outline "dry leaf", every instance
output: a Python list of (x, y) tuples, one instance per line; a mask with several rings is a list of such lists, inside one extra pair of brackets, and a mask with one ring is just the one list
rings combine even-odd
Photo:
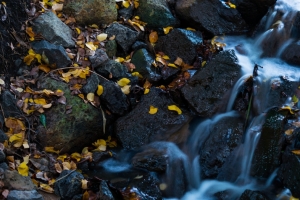
[(292, 151), (291, 152), (297, 155), (300, 155), (300, 150), (294, 150)]
[(163, 28), (164, 33), (166, 34), (170, 33), (168, 32), (174, 28), (170, 26), (169, 26), (165, 28)]
[(117, 82), (118, 85), (122, 87), (130, 83), (130, 80), (127, 78), (123, 78), (118, 81)]
[(101, 42), (107, 39), (108, 35), (106, 33), (102, 33), (98, 35), (97, 34), (97, 39), (100, 43)]
[(18, 170), (19, 174), (21, 174), (23, 176), (28, 176), (28, 174), (29, 168), (25, 162), (23, 162), (18, 166)]
[(97, 46), (94, 45), (93, 42), (89, 42), (85, 43), (86, 46), (87, 47), (91, 50), (96, 51), (97, 50)]
[(294, 129), (289, 129), (285, 131), (286, 136), (287, 135), (291, 135), (293, 133)]
[(159, 109), (151, 105), (149, 109), (149, 114), (156, 114), (158, 110)]
[(82, 181), (81, 179), (82, 187), (81, 188), (85, 190), (89, 187), (87, 185), (88, 181), (84, 179)]
[(121, 89), (123, 93), (127, 95), (128, 94), (130, 93), (130, 89), (131, 85), (126, 85), (121, 88)]
[(94, 93), (88, 93), (87, 96), (87, 100), (91, 102), (93, 102), (95, 97), (94, 98)]
[(69, 162), (64, 162), (62, 163), (63, 167), (63, 170), (70, 170), (71, 168), (71, 166)]
[(76, 152), (71, 154), (71, 158), (76, 160), (78, 163), (81, 159), (81, 154), (80, 154)]
[(149, 34), (149, 40), (151, 44), (152, 42), (152, 44), (157, 42), (158, 38), (158, 35), (156, 31), (154, 31)]
[(60, 173), (62, 172), (62, 169), (59, 163), (55, 163), (54, 165), (57, 172)]
[(179, 108), (175, 105), (172, 105), (168, 106), (168, 109), (172, 111), (176, 111), (178, 114), (182, 114), (182, 111), (179, 109), (181, 108)]
[(97, 90), (97, 92), (96, 92), (99, 97), (103, 92), (104, 90), (102, 85), (98, 85)]
[(45, 147), (45, 151), (49, 153), (54, 153), (59, 154), (60, 151), (58, 150), (54, 150), (54, 147)]

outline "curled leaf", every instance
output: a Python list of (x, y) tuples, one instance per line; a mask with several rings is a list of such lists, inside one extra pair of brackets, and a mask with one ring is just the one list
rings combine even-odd
[(124, 78), (120, 79), (117, 83), (118, 85), (122, 87), (130, 83), (130, 80), (127, 78)]
[(173, 27), (169, 26), (165, 28), (163, 28), (164, 34), (168, 34), (170, 31), (171, 29), (172, 31)]
[(71, 154), (71, 158), (75, 159), (78, 163), (79, 162), (81, 158), (81, 155), (78, 153), (76, 152)]
[(179, 109), (181, 108), (179, 108), (175, 105), (172, 105), (168, 106), (168, 109), (172, 111), (176, 111), (178, 114), (182, 114), (182, 111)]
[(149, 110), (149, 114), (156, 114), (158, 110), (159, 109), (151, 105)]

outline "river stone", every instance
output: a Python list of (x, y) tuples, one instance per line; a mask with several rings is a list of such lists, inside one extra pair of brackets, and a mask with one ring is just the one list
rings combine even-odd
[(178, 24), (178, 20), (174, 17), (169, 9), (167, 0), (140, 0), (139, 2), (139, 6), (136, 10), (136, 15), (140, 17), (142, 21), (147, 23), (147, 26), (155, 28), (163, 28), (169, 26), (175, 26)]
[(135, 6), (131, 5), (127, 8), (124, 8), (126, 7), (119, 9), (118, 8), (118, 13), (119, 17), (127, 20), (132, 18), (134, 9), (134, 7)]
[[(156, 139), (155, 138), (164, 136), (175, 132), (180, 129), (189, 118), (187, 111), (183, 109), (181, 109), (183, 113), (180, 115), (173, 111), (168, 110), (168, 106), (174, 104), (173, 100), (163, 90), (156, 88), (151, 88), (149, 93), (143, 96), (141, 100), (137, 105), (131, 112), (120, 118), (116, 121), (115, 126), (115, 132), (123, 147), (127, 149), (134, 149), (142, 146)], [(151, 105), (159, 109), (156, 114), (149, 114), (149, 109)]]
[(182, 96), (186, 99), (188, 103), (200, 116), (209, 117), (220, 111), (226, 109), (227, 101), (225, 98), (229, 93), (233, 86), (240, 76), (241, 70), (240, 72), (241, 66), (237, 64), (237, 58), (233, 50), (229, 50), (218, 53), (203, 69), (198, 70), (195, 74), (181, 90)]
[(15, 98), (13, 94), (8, 90), (5, 90), (1, 92), (0, 96), (0, 100), (2, 108), (2, 110), (6, 118), (8, 117), (12, 117), (19, 116), (22, 114), (20, 110), (17, 106), (16, 103), (17, 103)]
[(135, 70), (134, 68), (133, 72), (138, 72), (145, 78), (152, 82), (159, 81), (161, 78), (161, 76), (158, 69), (151, 65), (153, 64), (154, 58), (146, 49), (142, 48), (134, 52), (134, 53), (131, 59), (131, 64), (132, 62), (135, 66)]
[(76, 195), (81, 194), (82, 190), (81, 187), (82, 185), (81, 180), (84, 179), (84, 176), (80, 173), (76, 171), (67, 170), (63, 170), (54, 185), (54, 192), (63, 199), (72, 199), (72, 197)]
[(91, 73), (91, 75), (85, 80), (87, 80), (85, 85), (81, 88), (82, 93), (86, 94), (91, 93), (97, 92), (96, 91), (97, 89), (99, 84), (99, 80), (97, 75), (93, 73)]
[(72, 112), (68, 114), (64, 113), (66, 112), (65, 105), (59, 104), (55, 104), (49, 109), (44, 113), (46, 118), (46, 129), (42, 126), (38, 126), (38, 137), (40, 141), (43, 146), (50, 146), (54, 148), (63, 152), (76, 151), (81, 151), (83, 147), (91, 145), (93, 141), (94, 143), (103, 133), (103, 121), (102, 113), (90, 104), (88, 103), (84, 103), (80, 97), (71, 95), (71, 93), (66, 83), (52, 79), (47, 77), (43, 79), (40, 83), (40, 88), (43, 89), (55, 90), (59, 89), (63, 91), (65, 96), (67, 100), (67, 105), (72, 106)]
[(281, 55), (281, 59), (285, 60), (288, 63), (294, 65), (300, 66), (300, 41), (298, 41), (293, 43), (292, 43), (286, 47), (283, 51)]
[(241, 117), (237, 116), (227, 116), (222, 118), (213, 124), (208, 138), (201, 148), (200, 158), (200, 162), (202, 178), (216, 178), (227, 159), (231, 154), (236, 147), (241, 143), (243, 132), (243, 127), (244, 123)]
[(8, 140), (8, 136), (3, 132), (4, 131), (0, 129), (0, 142), (2, 143), (6, 140)]
[(41, 34), (44, 38), (50, 42), (55, 45), (61, 45), (64, 47), (74, 47), (75, 43), (72, 39), (72, 30), (56, 16), (53, 12), (49, 11), (42, 14), (34, 20), (33, 26), (33, 30), (35, 34)]
[(195, 27), (199, 26), (213, 35), (232, 34), (245, 33), (249, 30), (248, 26), (245, 21), (242, 17), (240, 13), (235, 9), (228, 8), (222, 1), (216, 0), (178, 0), (176, 4), (176, 12), (178, 15), (178, 17), (182, 19), (188, 24)]
[(8, 196), (7, 195), (7, 200), (44, 200), (43, 196), (40, 194), (35, 190), (27, 191), (11, 190), (10, 189)]
[(6, 170), (4, 174), (4, 178), (3, 181), (6, 187), (17, 190), (23, 190), (30, 191), (35, 189), (35, 187), (31, 180), (29, 176), (23, 176), (18, 173), (18, 171), (14, 171)]
[(65, 4), (63, 9), (64, 13), (68, 14), (72, 14), (75, 18), (77, 23), (82, 25), (101, 24), (109, 24), (117, 20), (117, 12), (115, 0), (67, 0)]
[(120, 45), (124, 52), (128, 52), (129, 51), (131, 46), (136, 40), (138, 36), (138, 32), (136, 31), (134, 31), (127, 27), (123, 25), (116, 22), (114, 23), (113, 23), (107, 28), (105, 32), (108, 34), (108, 37), (113, 37), (111, 36), (115, 35), (115, 39), (118, 45)]
[(116, 40), (109, 40), (105, 45), (105, 49), (108, 57), (111, 58), (115, 57), (117, 52), (117, 45)]
[(99, 192), (97, 194), (97, 198), (103, 200), (115, 200), (115, 199), (106, 182), (107, 181), (101, 180), (99, 187)]
[(41, 40), (41, 41), (32, 42), (31, 45), (34, 51), (39, 54), (42, 55), (44, 55), (47, 59), (48, 63), (51, 68), (61, 68), (68, 67), (72, 62), (65, 51), (65, 50), (62, 46), (56, 45), (50, 43), (45, 40)]
[(194, 60), (197, 55), (197, 49), (202, 42), (202, 35), (200, 32), (188, 31), (190, 30), (176, 28), (176, 29), (172, 30), (170, 33), (165, 36), (159, 37), (159, 38), (156, 45), (155, 46), (155, 50), (157, 51), (161, 51), (163, 52), (170, 57), (171, 61), (174, 62), (178, 56), (179, 57), (182, 58), (185, 63), (192, 64)]
[(107, 60), (107, 61), (103, 63), (103, 64), (96, 68), (95, 67), (95, 71), (103, 76), (107, 77), (112, 76), (113, 79), (120, 79), (128, 76), (127, 73), (127, 67), (126, 67), (120, 63), (114, 60)]
[(245, 190), (240, 197), (239, 200), (268, 200), (270, 199), (266, 197), (261, 193), (259, 191)]
[(286, 118), (288, 111), (284, 110), (280, 111), (278, 107), (275, 107), (270, 109), (267, 113), (265, 122), (262, 127), (260, 138), (255, 150), (252, 162), (252, 173), (255, 177), (262, 178), (267, 178), (279, 167), (280, 163), (281, 152), (283, 143), (283, 139), (284, 127), (286, 123)]
[(0, 163), (4, 162), (6, 160), (6, 156), (4, 152), (1, 150), (0, 151)]
[(98, 49), (96, 50), (94, 55), (89, 56), (89, 59), (91, 63), (91, 66), (95, 68), (99, 67), (99, 66), (108, 60), (109, 60), (108, 56), (104, 50), (102, 49)]

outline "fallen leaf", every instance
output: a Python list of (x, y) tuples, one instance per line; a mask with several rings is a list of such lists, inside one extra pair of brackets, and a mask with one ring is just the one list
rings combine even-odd
[(49, 153), (54, 153), (59, 154), (60, 151), (58, 150), (54, 150), (54, 147), (45, 147), (45, 151)]
[(168, 109), (172, 111), (176, 111), (178, 114), (182, 114), (182, 111), (179, 109), (181, 108), (179, 108), (175, 105), (172, 105), (168, 106)]
[(130, 89), (131, 85), (126, 85), (121, 88), (121, 89), (123, 93), (127, 95), (128, 94), (130, 93)]
[(177, 68), (177, 66), (176, 65), (172, 63), (168, 63), (169, 68), (170, 67)]
[(93, 42), (89, 42), (85, 43), (86, 46), (87, 47), (91, 50), (96, 51), (97, 50), (97, 46), (94, 45)]
[(97, 35), (97, 40), (100, 42), (105, 41), (107, 39), (108, 35), (109, 34), (104, 33), (100, 33), (102, 34)]
[(23, 162), (18, 166), (18, 170), (19, 174), (21, 174), (23, 176), (28, 176), (28, 174), (29, 168), (25, 162)]
[(148, 94), (150, 90), (151, 89), (147, 88), (144, 90), (144, 94)]
[(64, 161), (67, 157), (67, 155), (65, 154), (63, 155), (59, 155), (57, 158), (57, 160), (61, 160), (63, 163)]
[(300, 155), (300, 150), (292, 150), (291, 152), (297, 155)]
[(25, 133), (23, 132), (21, 132), (13, 135), (9, 138), (9, 142), (13, 144), (13, 146), (17, 148), (22, 146), (23, 145), (24, 137)]
[(76, 152), (71, 154), (71, 158), (77, 160), (75, 161), (79, 162), (81, 158), (81, 155), (78, 153)]
[(158, 110), (159, 109), (151, 105), (149, 109), (149, 114), (156, 114)]
[(130, 83), (130, 80), (127, 78), (123, 78), (118, 81), (117, 82), (118, 85), (122, 87)]
[(293, 133), (294, 129), (289, 129), (285, 131), (286, 136), (287, 135), (291, 135)]
[(81, 182), (82, 186), (80, 187), (85, 190), (89, 187), (87, 185), (88, 181), (86, 179), (82, 179)]
[(82, 200), (89, 200), (89, 194), (87, 190), (86, 190), (83, 195), (82, 198)]
[(164, 34), (168, 34), (170, 31), (171, 29), (172, 31), (173, 27), (169, 26), (165, 28), (163, 28)]
[(96, 92), (99, 97), (102, 93), (103, 93), (104, 89), (102, 85), (98, 85), (97, 90), (97, 92)]
[(0, 85), (5, 85), (5, 84), (4, 80), (0, 78)]
[(94, 98), (94, 93), (88, 93), (87, 96), (87, 100), (91, 102), (93, 102), (95, 97)]
[(197, 31), (193, 28), (187, 27), (186, 30), (195, 31)]
[(149, 34), (149, 39), (150, 43), (154, 44), (155, 43), (156, 43), (158, 39), (158, 35), (156, 31), (154, 31)]
[(69, 162), (64, 162), (62, 163), (63, 169), (64, 170), (70, 170), (71, 168), (71, 166)]
[(62, 169), (59, 163), (55, 163), (54, 165), (57, 172), (60, 173), (62, 172)]
[(40, 189), (45, 192), (50, 193), (54, 193), (54, 189), (49, 185), (40, 183), (42, 184), (40, 184)]
[(8, 189), (4, 189), (1, 194), (3, 194), (1, 195), (5, 198), (7, 198), (8, 194), (9, 194), (9, 190)]
[(44, 71), (46, 73), (50, 72), (51, 69), (47, 66), (49, 65), (43, 64), (38, 66), (39, 68), (39, 70)]
[(295, 104), (300, 100), (298, 99), (297, 96), (293, 95), (292, 100)]

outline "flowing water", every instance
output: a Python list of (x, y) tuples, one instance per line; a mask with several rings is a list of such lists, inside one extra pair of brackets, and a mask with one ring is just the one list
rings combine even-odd
[[(210, 119), (202, 119), (194, 130), (190, 133), (190, 137), (183, 146), (179, 147), (171, 142), (156, 142), (148, 145), (147, 148), (154, 148), (160, 150), (164, 150), (167, 154), (169, 163), (165, 175), (160, 177), (160, 181), (166, 184), (169, 188), (165, 191), (166, 196), (170, 196), (180, 189), (176, 183), (176, 176), (184, 171), (186, 178), (186, 183), (188, 191), (181, 199), (188, 200), (205, 200), (216, 199), (215, 193), (223, 191), (227, 191), (228, 199), (239, 199), (239, 197), (246, 189), (255, 190), (267, 190), (276, 176), (276, 169), (269, 179), (263, 182), (257, 180), (250, 175), (251, 164), (256, 146), (259, 140), (262, 126), (264, 122), (266, 110), (271, 107), (266, 95), (269, 91), (272, 83), (281, 77), (288, 77), (288, 80), (295, 81), (300, 81), (300, 68), (289, 65), (279, 58), (288, 45), (296, 41), (297, 35), (293, 25), (298, 9), (300, 12), (300, 0), (278, 0), (276, 4), (267, 14), (262, 20), (255, 37), (250, 38), (239, 36), (226, 36), (222, 42), (226, 43), (225, 50), (230, 49), (235, 49), (239, 62), (242, 67), (243, 76), (237, 82), (232, 91), (225, 113), (219, 114)], [(243, 84), (245, 80), (253, 74), (253, 66), (257, 64), (264, 67), (258, 69), (258, 76), (254, 76), (253, 95), (253, 107), (256, 111), (244, 133), (244, 140), (233, 152), (236, 156), (229, 163), (230, 167), (236, 169), (239, 173), (237, 177), (230, 181), (206, 180), (201, 180), (200, 175), (199, 152), (203, 143), (205, 142), (209, 135), (210, 131), (214, 124), (225, 117), (232, 116), (238, 116), (237, 112), (232, 110), (239, 86)], [(117, 168), (121, 164), (109, 160), (103, 164), (103, 168), (109, 171), (123, 171), (130, 168), (129, 163), (123, 163), (123, 168)], [(290, 194), (288, 190), (284, 190), (281, 194), (277, 194), (277, 198), (282, 199)], [(286, 104), (291, 103), (291, 97), (286, 97)], [(237, 46), (241, 47), (243, 51), (240, 54)]]

